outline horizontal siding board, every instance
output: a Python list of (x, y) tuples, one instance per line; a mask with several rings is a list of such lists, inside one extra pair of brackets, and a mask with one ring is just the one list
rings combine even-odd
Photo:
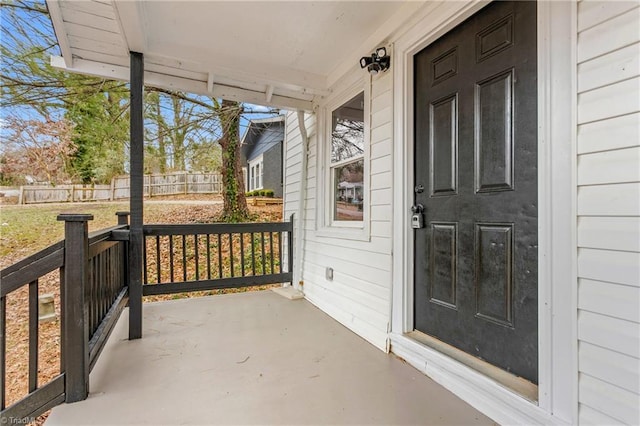
[(631, 392), (638, 394), (640, 393), (640, 377), (638, 369), (639, 360), (635, 358), (597, 346), (587, 343), (581, 342), (579, 348), (579, 362), (580, 370), (590, 376), (622, 388)]
[(635, 113), (583, 125), (578, 127), (578, 145), (577, 149), (579, 154), (625, 148), (629, 147), (640, 146), (640, 113)]
[(640, 74), (640, 44), (637, 43), (586, 62), (578, 66), (578, 93), (584, 92), (632, 78)]
[(578, 123), (581, 124), (637, 112), (640, 111), (640, 77), (636, 77), (631, 79), (620, 82), (578, 95)]
[(640, 286), (640, 253), (594, 249), (580, 248), (578, 251), (578, 276), (582, 278), (628, 285), (637, 287)]
[(615, 351), (636, 358), (640, 358), (640, 324), (590, 312), (580, 310), (578, 316), (578, 336), (579, 340), (583, 341)]
[(636, 217), (578, 217), (577, 235), (578, 247), (640, 252), (640, 219)]
[(581, 403), (586, 404), (603, 413), (617, 420), (630, 425), (636, 425), (640, 424), (640, 406), (638, 403), (638, 395), (585, 374), (580, 374), (579, 381), (579, 397)]
[(385, 91), (379, 95), (372, 98), (371, 103), (371, 112), (379, 111), (392, 105), (393, 101), (392, 91), (390, 89)]
[(318, 253), (329, 252), (334, 256), (341, 258), (354, 265), (369, 267), (383, 267), (391, 262), (388, 255), (364, 250), (367, 244), (365, 243), (362, 244), (362, 249), (351, 248), (338, 245), (327, 246), (317, 241), (307, 241), (305, 245), (305, 249)]
[(392, 138), (392, 133), (393, 129), (391, 123), (388, 123), (377, 127), (371, 131), (371, 144), (374, 144), (389, 140)]
[(351, 316), (357, 318), (375, 328), (381, 331), (386, 331), (388, 320), (388, 315), (377, 311), (365, 305), (360, 301), (353, 300), (347, 297), (343, 294), (330, 287), (325, 287), (319, 284), (317, 284), (325, 278), (316, 276), (312, 274), (305, 274), (305, 292), (317, 294), (317, 298), (322, 298), (332, 305), (341, 309), (341, 310), (350, 312)]
[(371, 122), (371, 128), (374, 129), (386, 124), (392, 122), (393, 113), (391, 105), (378, 111), (372, 113)]
[(585, 279), (580, 279), (578, 287), (578, 305), (579, 309), (588, 311), (634, 322), (640, 323), (640, 287), (635, 287)]
[(620, 15), (579, 33), (578, 38), (577, 58), (579, 63), (596, 57), (632, 44), (640, 40), (640, 31), (638, 31), (638, 22), (640, 19), (640, 8), (637, 7)]
[(390, 154), (389, 156), (381, 157), (370, 160), (371, 168), (370, 173), (380, 173), (392, 170), (392, 158)]
[(392, 223), (385, 221), (384, 222), (372, 221), (371, 224), (371, 235), (378, 237), (391, 238), (392, 234)]
[(640, 183), (625, 183), (623, 184), (607, 185), (587, 186), (579, 187), (577, 197), (578, 215), (591, 216), (640, 216)]
[[(359, 287), (352, 285), (355, 280), (352, 277), (344, 275), (338, 270), (334, 270), (334, 277), (332, 281), (325, 279), (325, 270), (314, 265), (313, 267), (305, 267), (305, 272), (304, 276), (305, 280), (310, 280), (313, 284), (335, 293), (345, 298), (351, 304), (359, 304), (375, 312), (379, 319), (379, 323), (385, 327), (388, 320), (388, 313), (390, 308), (389, 301), (387, 296), (380, 297), (373, 295), (368, 291), (364, 291)], [(363, 319), (371, 316), (370, 312), (366, 312)], [(380, 288), (377, 286), (371, 286), (369, 287)], [(368, 287), (364, 282), (364, 288)], [(391, 291), (387, 289), (387, 295)]]
[(578, 185), (612, 184), (617, 183), (640, 182), (640, 146), (618, 150), (601, 152), (589, 154), (583, 154), (578, 157)]
[(392, 145), (391, 140), (388, 139), (383, 142), (378, 143), (371, 146), (371, 151), (370, 158), (373, 159), (389, 156), (392, 154)]
[(377, 189), (371, 191), (371, 206), (382, 205), (390, 205), (392, 201), (392, 194), (391, 189)]
[[(375, 284), (341, 272), (334, 269), (334, 281), (338, 281), (344, 285), (351, 287), (376, 298), (388, 305), (389, 302), (390, 286), (383, 286)], [(305, 269), (314, 274), (315, 276), (324, 277), (327, 265), (323, 266), (310, 262), (305, 262)], [(340, 276), (336, 277), (336, 272)]]
[(311, 262), (320, 266), (325, 266), (328, 264), (335, 265), (335, 268), (340, 270), (345, 274), (358, 278), (379, 286), (387, 286), (390, 284), (391, 274), (389, 270), (384, 270), (384, 264), (382, 268), (374, 267), (354, 268), (353, 264), (347, 260), (333, 255), (332, 253), (323, 252), (319, 253), (306, 249), (304, 255), (305, 262)]
[(392, 73), (385, 73), (380, 76), (375, 78), (372, 82), (372, 86), (371, 97), (374, 98), (379, 97), (383, 93), (389, 90), (391, 90), (393, 82)]
[(582, 1), (578, 3), (578, 33), (612, 19), (639, 6), (638, 3), (634, 1)]
[(368, 241), (355, 240), (321, 236), (315, 235), (309, 240), (324, 245), (325, 249), (330, 252), (332, 246), (343, 247), (368, 252), (390, 255), (391, 247), (392, 244), (390, 238), (373, 237)]
[(335, 306), (335, 305), (321, 297), (313, 289), (304, 295), (308, 300), (342, 324), (375, 346), (382, 350), (386, 350), (387, 332), (374, 327), (351, 314), (350, 310), (345, 311)]
[(616, 419), (614, 419), (584, 404), (579, 404), (579, 411), (578, 416), (580, 425), (599, 426), (611, 426), (624, 425), (624, 423)]
[(376, 205), (371, 207), (371, 220), (378, 221), (392, 221), (392, 209), (391, 205)]
[(370, 180), (372, 189), (384, 189), (392, 187), (392, 177), (391, 172), (382, 172), (384, 173), (379, 173), (371, 176)]

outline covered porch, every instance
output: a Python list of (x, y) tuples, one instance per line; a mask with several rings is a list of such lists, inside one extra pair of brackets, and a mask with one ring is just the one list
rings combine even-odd
[(448, 424), (494, 424), (491, 420), (415, 369), (393, 355), (383, 353), (341, 325), (305, 300), (288, 300), (269, 290), (145, 304), (142, 339), (128, 340), (128, 310), (124, 311), (91, 374), (89, 399), (73, 404), (64, 404), (55, 408), (47, 421), (47, 425), (90, 424)]

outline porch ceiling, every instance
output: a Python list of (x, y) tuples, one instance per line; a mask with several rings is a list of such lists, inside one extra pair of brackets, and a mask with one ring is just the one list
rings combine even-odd
[(145, 60), (145, 84), (253, 103), (289, 108), (310, 109), (313, 101), (327, 94), (330, 86), (346, 71), (357, 66), (359, 57), (368, 54), (389, 35), (389, 30), (410, 16), (421, 4), (416, 2), (382, 1), (318, 1), (281, 2), (277, 1), (235, 2), (227, 1), (176, 1), (46, 0), (63, 56), (51, 58), (53, 65), (70, 71), (110, 78), (125, 80), (129, 78), (129, 51), (142, 52)]

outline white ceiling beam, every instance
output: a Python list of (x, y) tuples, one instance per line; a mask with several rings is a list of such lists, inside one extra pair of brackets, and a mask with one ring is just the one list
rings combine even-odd
[[(267, 84), (289, 90), (298, 91), (312, 95), (326, 96), (331, 93), (326, 86), (326, 77), (292, 69), (273, 69), (267, 65), (260, 67), (260, 72), (250, 71), (231, 68), (218, 65), (226, 62), (221, 58), (217, 64), (204, 64), (204, 68), (220, 76), (225, 76), (259, 84)], [(282, 78), (274, 78), (274, 76), (282, 76)], [(246, 67), (252, 69), (256, 67)], [(153, 55), (154, 60), (157, 57)]]
[(148, 49), (148, 41), (146, 35), (145, 4), (145, 2), (135, 1), (113, 1), (115, 11), (118, 19), (116, 19), (120, 27), (120, 32), (129, 51), (138, 52), (145, 54)]
[[(279, 108), (312, 111), (312, 101), (298, 98), (273, 95), (270, 102), (266, 102), (264, 92), (262, 92), (216, 84), (210, 93), (207, 88), (208, 82), (178, 77), (149, 71), (145, 71), (144, 76), (145, 85), (172, 90), (176, 90), (213, 97)], [(64, 59), (54, 55), (51, 59), (51, 65), (56, 68), (60, 68), (70, 72), (96, 76), (109, 79), (128, 81), (130, 76), (128, 67), (76, 59), (73, 68), (66, 67)]]
[(272, 85), (268, 85), (266, 90), (265, 97), (266, 102), (271, 102), (272, 97), (274, 92), (274, 86)]
[(213, 93), (214, 83), (214, 74), (211, 72), (208, 73), (207, 86), (207, 90), (209, 93)]
[(70, 45), (65, 28), (64, 22), (60, 5), (58, 0), (46, 0), (47, 7), (53, 24), (54, 30), (64, 61), (66, 67), (69, 68), (73, 67), (73, 57)]

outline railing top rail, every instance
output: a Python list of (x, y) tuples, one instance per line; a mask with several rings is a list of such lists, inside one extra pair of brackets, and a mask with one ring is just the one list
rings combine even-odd
[(64, 241), (60, 241), (4, 269), (0, 273), (0, 279), (2, 283), (0, 290), (0, 296), (3, 297), (36, 279), (63, 266), (64, 248)]
[(261, 223), (239, 223), (233, 224), (225, 223), (169, 225), (159, 224), (144, 224), (143, 229), (144, 235), (181, 235), (204, 234), (216, 234), (262, 232), (289, 232), (293, 230), (292, 222), (265, 222)]
[[(64, 248), (64, 240), (55, 243), (50, 246), (7, 267), (0, 271), (0, 280), (2, 283), (0, 294), (3, 297), (20, 288), (24, 285), (63, 266)], [(111, 239), (112, 231), (117, 230), (126, 229), (127, 225), (120, 225), (92, 232), (89, 235), (89, 245), (91, 246)]]
[(90, 246), (94, 244), (109, 240), (112, 235), (112, 231), (117, 230), (128, 229), (128, 225), (119, 225), (110, 227), (95, 231), (89, 233), (88, 236), (89, 244)]

